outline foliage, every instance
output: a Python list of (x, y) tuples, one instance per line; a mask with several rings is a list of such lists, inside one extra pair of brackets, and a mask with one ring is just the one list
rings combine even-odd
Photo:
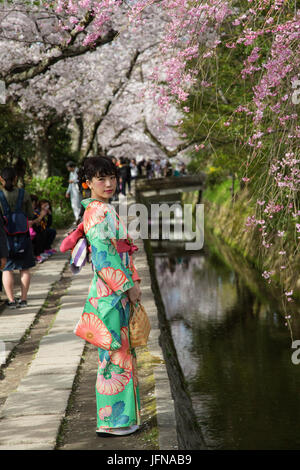
[(29, 182), (26, 186), (26, 190), (31, 194), (36, 194), (40, 198), (42, 198), (50, 200), (52, 205), (61, 208), (65, 208), (67, 205), (65, 197), (66, 187), (64, 186), (63, 177), (53, 176), (45, 179), (34, 177)]
[[(269, 283), (274, 276), (288, 279), (288, 258), (299, 253), (300, 225), (297, 221), (300, 215), (299, 204), (299, 145), (300, 129), (298, 124), (299, 84), (298, 75), (300, 60), (299, 48), (300, 30), (300, 18), (296, 5), (300, 2), (262, 0), (249, 2), (245, 1), (232, 3), (218, 2), (222, 19), (213, 27), (209, 21), (201, 24), (203, 35), (211, 27), (216, 34), (211, 41), (200, 41), (197, 52), (186, 58), (181, 50), (172, 66), (181, 73), (170, 75), (168, 86), (170, 91), (180, 101), (184, 117), (178, 125), (182, 138), (187, 142), (194, 142), (194, 148), (189, 152), (192, 159), (189, 168), (209, 172), (208, 185), (215, 185), (214, 172), (209, 171), (209, 167), (223, 168), (225, 182), (228, 175), (235, 175), (242, 186), (248, 185), (249, 204), (254, 210), (244, 221), (244, 231), (259, 231), (263, 258), (267, 260), (271, 246), (278, 246), (278, 240), (282, 240), (282, 247), (277, 254), (283, 259), (280, 267), (261, 274)], [(282, 293), (282, 304), (292, 301), (294, 285)], [(188, 90), (181, 87), (179, 77), (184, 75), (192, 77)], [(185, 47), (195, 39), (196, 28), (191, 32), (189, 41), (185, 40)], [(185, 4), (185, 12), (196, 9), (195, 4)], [(217, 3), (212, 0), (205, 5), (207, 9)], [(215, 11), (204, 15), (212, 21)], [(178, 35), (172, 45), (179, 44)], [(181, 22), (184, 17), (182, 1)], [(205, 7), (201, 4), (199, 10)]]
[(70, 206), (69, 208), (63, 209), (59, 208), (55, 208), (53, 212), (53, 227), (57, 229), (65, 229), (69, 227), (74, 221), (74, 216)]
[(48, 199), (52, 204), (53, 226), (57, 228), (66, 228), (73, 222), (74, 218), (73, 213), (71, 209), (70, 200), (65, 198), (66, 189), (63, 178), (58, 176), (52, 176), (45, 179), (33, 177), (30, 182), (26, 184), (26, 190), (31, 194), (37, 195), (39, 199)]
[(49, 129), (48, 132), (49, 151), (51, 156), (50, 161), (50, 165), (49, 172), (51, 176), (59, 176), (63, 177), (64, 184), (67, 184), (68, 176), (68, 171), (66, 167), (66, 163), (71, 160), (76, 163), (78, 160), (78, 154), (72, 151), (71, 145), (72, 145), (71, 133), (66, 124), (67, 123), (59, 123), (61, 122), (53, 124)]
[(206, 185), (210, 187), (212, 187), (220, 183), (224, 180), (225, 175), (224, 168), (220, 167), (209, 166), (207, 170), (206, 171)]
[(34, 142), (30, 136), (31, 128), (31, 124), (24, 114), (11, 108), (7, 105), (0, 105), (0, 162), (1, 166), (12, 165), (14, 164), (16, 159), (20, 157), (27, 161), (30, 159), (35, 150), (35, 146)]
[[(207, 186), (203, 193), (203, 199), (214, 203), (220, 205), (229, 204), (231, 200), (231, 187), (232, 183), (230, 179), (223, 180), (225, 181), (216, 183), (213, 187)], [(235, 190), (239, 189), (238, 188), (238, 181), (235, 181)]]

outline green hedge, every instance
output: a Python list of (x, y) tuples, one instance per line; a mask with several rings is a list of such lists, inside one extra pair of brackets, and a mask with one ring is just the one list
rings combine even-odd
[(66, 189), (63, 177), (57, 176), (52, 176), (45, 179), (33, 177), (26, 185), (26, 191), (37, 196), (41, 199), (48, 199), (51, 203), (52, 207), (53, 225), (57, 229), (69, 227), (74, 220), (73, 212), (71, 207), (70, 200), (65, 198)]

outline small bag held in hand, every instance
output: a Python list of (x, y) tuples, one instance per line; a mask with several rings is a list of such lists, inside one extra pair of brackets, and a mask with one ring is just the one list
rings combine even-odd
[(140, 346), (146, 346), (148, 339), (151, 327), (147, 314), (142, 304), (139, 303), (137, 307), (131, 304), (131, 314), (129, 323), (130, 343), (132, 348)]

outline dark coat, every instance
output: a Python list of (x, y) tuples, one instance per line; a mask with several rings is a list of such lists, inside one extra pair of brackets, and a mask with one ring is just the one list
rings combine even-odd
[(6, 234), (4, 229), (3, 218), (1, 214), (0, 216), (0, 258), (8, 258), (8, 250)]

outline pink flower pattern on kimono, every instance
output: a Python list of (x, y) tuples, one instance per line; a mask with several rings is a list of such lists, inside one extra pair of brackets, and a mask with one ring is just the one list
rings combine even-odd
[(84, 218), (84, 232), (86, 233), (94, 226), (100, 223), (104, 220), (105, 220), (106, 215), (105, 206), (103, 206), (103, 204), (98, 201), (92, 201), (88, 206), (85, 211)]
[(109, 352), (111, 358), (111, 362), (116, 365), (117, 365), (122, 368), (128, 370), (132, 370), (132, 356), (130, 350), (129, 340), (128, 335), (128, 328), (126, 327), (122, 327), (121, 330), (121, 348), (112, 352)]
[(98, 279), (96, 283), (97, 291), (100, 297), (98, 298), (105, 297), (106, 297), (112, 294), (113, 292), (110, 288), (110, 287), (105, 284), (101, 279)]
[(89, 300), (90, 303), (97, 311), (98, 301), (100, 298), (101, 297), (91, 297)]
[(112, 342), (112, 338), (111, 334), (103, 322), (95, 315), (91, 313), (83, 313), (80, 320), (76, 326), (74, 331), (76, 335), (88, 341), (98, 347), (108, 350)]
[(100, 409), (98, 414), (101, 421), (102, 420), (103, 420), (111, 415), (112, 411), (112, 407), (108, 405), (103, 408)]
[(119, 374), (114, 371), (107, 371), (102, 374), (98, 374), (97, 378), (96, 387), (99, 394), (108, 395), (115, 395), (123, 391), (125, 387), (129, 381), (131, 377), (131, 371), (125, 371)]
[(123, 289), (124, 284), (129, 280), (121, 269), (115, 269), (112, 267), (108, 267), (101, 269), (98, 273), (99, 275), (110, 288), (115, 292), (116, 292)]

